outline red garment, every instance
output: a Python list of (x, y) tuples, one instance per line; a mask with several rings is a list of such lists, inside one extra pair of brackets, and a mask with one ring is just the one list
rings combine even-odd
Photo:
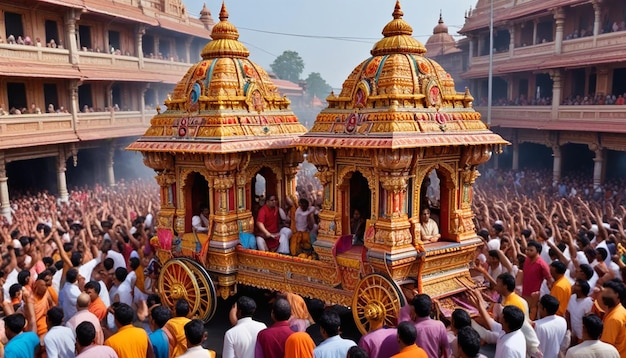
[(272, 234), (280, 232), (279, 223), (279, 211), (278, 207), (270, 208), (266, 205), (263, 205), (259, 211), (257, 218), (257, 222), (263, 223), (266, 229)]
[(541, 284), (544, 279), (549, 281), (551, 278), (549, 267), (548, 265), (541, 257), (537, 256), (536, 261), (532, 263), (530, 259), (528, 259), (525, 261), (523, 269), (523, 277), (522, 296), (526, 297), (531, 296), (532, 293), (540, 290)]
[[(257, 336), (257, 340), (255, 348), (255, 352), (261, 351), (264, 358), (285, 358), (285, 346), (288, 337), (294, 333), (291, 329), (287, 321), (275, 322), (271, 327), (269, 327), (259, 332)], [(255, 357), (260, 356), (255, 353)]]

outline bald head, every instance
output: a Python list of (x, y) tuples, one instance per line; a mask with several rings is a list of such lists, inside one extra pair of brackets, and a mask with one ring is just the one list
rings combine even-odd
[(89, 294), (88, 294), (84, 292), (78, 296), (76, 305), (78, 310), (87, 309), (91, 300)]

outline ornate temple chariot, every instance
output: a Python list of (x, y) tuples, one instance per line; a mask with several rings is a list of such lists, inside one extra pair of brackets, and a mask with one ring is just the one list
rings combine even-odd
[[(224, 6), (200, 61), (189, 69), (166, 103), (167, 109), (154, 117), (147, 132), (127, 149), (143, 152), (145, 164), (155, 170), (161, 190), (161, 209), (158, 220), (158, 255), (163, 264), (158, 285), (165, 302), (172, 305), (177, 298), (188, 298), (197, 316), (208, 321), (215, 311), (217, 295), (226, 298), (236, 292), (237, 284), (291, 292), (351, 307), (359, 330), (368, 331), (367, 314), (373, 309), (385, 312), (386, 325), (394, 326), (401, 306), (405, 304), (403, 289), (408, 292), (413, 288), (442, 299), (474, 285), (468, 269), (480, 240), (476, 237), (471, 208), (472, 186), (478, 174), (477, 167), (508, 143), (488, 129), (473, 108), (471, 92), (456, 93), (453, 80), (440, 65), (424, 56), (426, 48), (411, 36), (412, 31), (397, 2), (392, 19), (383, 29), (383, 37), (373, 48), (370, 57), (357, 66), (344, 83), (340, 94), (327, 97), (328, 107), (321, 112), (308, 133), (289, 108), (289, 100), (279, 94), (264, 70), (248, 59), (249, 51), (239, 42), (237, 29), (230, 23)], [(267, 192), (276, 194), (282, 204), (289, 199), (297, 203), (296, 175), (304, 158), (318, 169), (317, 176), (323, 186), (318, 235), (314, 245), (316, 260), (243, 248), (239, 237), (254, 232), (255, 186), (259, 174), (264, 178)], [(419, 210), (428, 204), (438, 221), (442, 239), (432, 243), (422, 243), (419, 226)], [(363, 245), (354, 245), (349, 239), (351, 213), (357, 208), (367, 220)], [(206, 203), (210, 213), (209, 235), (192, 232), (191, 218)], [(432, 181), (438, 182), (436, 207), (425, 195)]]

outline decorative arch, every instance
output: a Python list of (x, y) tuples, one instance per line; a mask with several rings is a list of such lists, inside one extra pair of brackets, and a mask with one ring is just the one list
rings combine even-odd
[(372, 168), (347, 165), (340, 168), (337, 176), (336, 197), (337, 198), (336, 209), (338, 214), (341, 218), (341, 230), (342, 234), (350, 234), (350, 219), (352, 214), (351, 199), (351, 190), (350, 181), (356, 172), (360, 173), (367, 183), (367, 188), (369, 191), (369, 206), (367, 214), (370, 214), (364, 219), (377, 218), (377, 195), (378, 183), (376, 179), (376, 175)]
[[(213, 213), (212, 203), (211, 182), (211, 178), (209, 174), (205, 169), (191, 168), (181, 168), (178, 181), (180, 184), (178, 199), (177, 212), (180, 213), (182, 208), (183, 215), (178, 214), (179, 217), (176, 221), (178, 222), (176, 230), (180, 232), (192, 232), (191, 220), (193, 215), (200, 210), (200, 205), (205, 205), (209, 208), (209, 212)], [(202, 195), (203, 188), (200, 187), (206, 182), (206, 196)], [(191, 177), (195, 173), (204, 180), (198, 181), (198, 176)]]
[(418, 218), (420, 211), (425, 204), (421, 202), (422, 196), (421, 187), (423, 182), (432, 170), (436, 170), (437, 175), (440, 181), (440, 187), (439, 212), (437, 213), (439, 217), (439, 226), (443, 241), (451, 237), (450, 232), (451, 226), (450, 221), (454, 216), (456, 209), (457, 194), (459, 189), (458, 182), (457, 173), (454, 167), (448, 163), (434, 163), (422, 167), (418, 167), (415, 178), (414, 202), (418, 204), (413, 206), (413, 217)]

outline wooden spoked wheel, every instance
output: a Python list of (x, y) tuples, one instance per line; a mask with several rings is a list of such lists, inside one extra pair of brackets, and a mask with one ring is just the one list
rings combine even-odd
[(184, 299), (189, 303), (190, 309), (189, 317), (192, 317), (194, 313), (198, 310), (200, 303), (200, 287), (196, 278), (185, 259), (179, 258), (175, 258), (166, 262), (161, 269), (158, 282), (158, 289), (162, 299), (162, 303), (172, 309), (175, 307), (175, 303), (180, 299)]
[(352, 311), (355, 323), (360, 332), (364, 335), (369, 332), (372, 321), (378, 321), (382, 320), (384, 326), (393, 327), (397, 326), (401, 306), (405, 305), (405, 298), (397, 284), (393, 280), (386, 276), (378, 273), (373, 273), (362, 278), (355, 289), (352, 304)]
[(197, 318), (202, 319), (205, 323), (210, 321), (213, 317), (216, 311), (217, 305), (217, 295), (215, 287), (208, 273), (202, 265), (191, 259), (185, 258), (187, 259), (182, 259), (186, 263), (188, 268), (192, 271), (198, 283), (199, 290), (197, 294), (198, 300), (198, 309), (196, 313)]

